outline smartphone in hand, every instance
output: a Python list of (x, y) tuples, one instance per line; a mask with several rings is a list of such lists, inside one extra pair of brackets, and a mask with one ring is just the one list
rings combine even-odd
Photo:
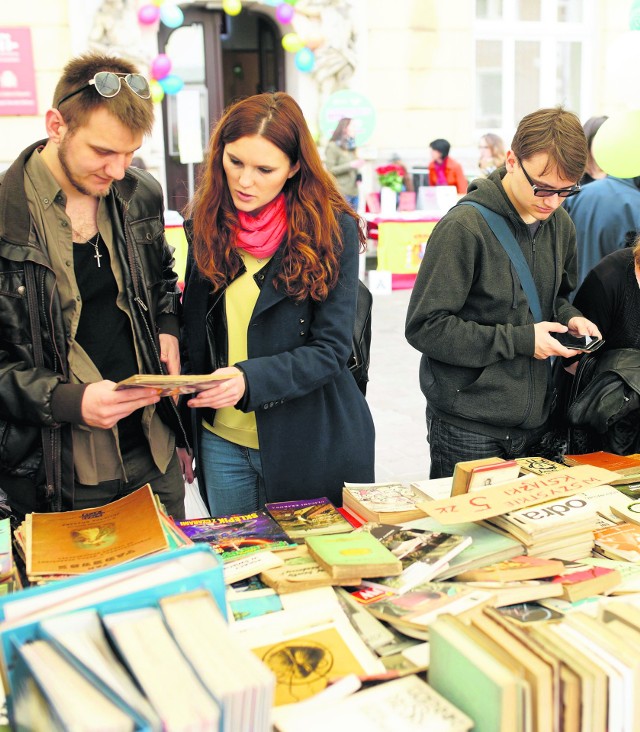
[(568, 332), (560, 333), (554, 332), (550, 334), (554, 337), (564, 346), (569, 349), (588, 352), (592, 352), (596, 350), (604, 344), (604, 340), (588, 335), (574, 335)]

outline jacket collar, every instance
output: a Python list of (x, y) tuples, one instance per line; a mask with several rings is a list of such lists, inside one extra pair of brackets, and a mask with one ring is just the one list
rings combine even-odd
[[(24, 168), (28, 159), (38, 148), (42, 147), (48, 142), (45, 138), (24, 149), (16, 159), (0, 178), (0, 240), (4, 239), (13, 243), (20, 244), (28, 241), (31, 225), (31, 219), (24, 188)], [(137, 180), (135, 176), (127, 171), (123, 180), (113, 182), (112, 189), (119, 198), (126, 203), (132, 198), (137, 186)]]

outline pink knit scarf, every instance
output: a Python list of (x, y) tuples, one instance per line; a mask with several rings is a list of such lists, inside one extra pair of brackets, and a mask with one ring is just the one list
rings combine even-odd
[(284, 193), (281, 193), (256, 216), (252, 216), (245, 212), (238, 211), (239, 227), (236, 232), (236, 246), (243, 249), (256, 258), (264, 258), (272, 256), (278, 248), (287, 230), (287, 218)]

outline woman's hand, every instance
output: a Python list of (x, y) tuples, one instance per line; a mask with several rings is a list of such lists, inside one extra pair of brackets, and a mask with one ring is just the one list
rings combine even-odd
[(216, 409), (233, 406), (238, 403), (243, 396), (246, 390), (245, 378), (243, 372), (234, 366), (217, 369), (213, 374), (228, 377), (223, 381), (211, 382), (211, 386), (207, 385), (206, 389), (196, 393), (193, 397), (188, 400), (187, 405), (193, 408), (198, 408), (207, 407)]

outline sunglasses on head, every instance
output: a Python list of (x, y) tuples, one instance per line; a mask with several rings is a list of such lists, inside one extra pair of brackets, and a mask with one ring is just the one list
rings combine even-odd
[(533, 190), (534, 196), (542, 198), (549, 197), (557, 194), (560, 198), (565, 198), (573, 196), (577, 194), (581, 191), (581, 187), (579, 184), (566, 188), (558, 189), (541, 187), (534, 183), (524, 167), (521, 159), (517, 157), (518, 162), (528, 182)]
[(142, 99), (150, 99), (151, 93), (149, 83), (145, 77), (140, 74), (134, 73), (125, 73), (106, 71), (96, 72), (94, 77), (84, 85), (64, 96), (57, 103), (56, 108), (59, 109), (60, 105), (68, 99), (94, 85), (95, 90), (102, 96), (106, 98), (111, 98), (116, 96), (121, 91), (123, 79), (132, 92)]

